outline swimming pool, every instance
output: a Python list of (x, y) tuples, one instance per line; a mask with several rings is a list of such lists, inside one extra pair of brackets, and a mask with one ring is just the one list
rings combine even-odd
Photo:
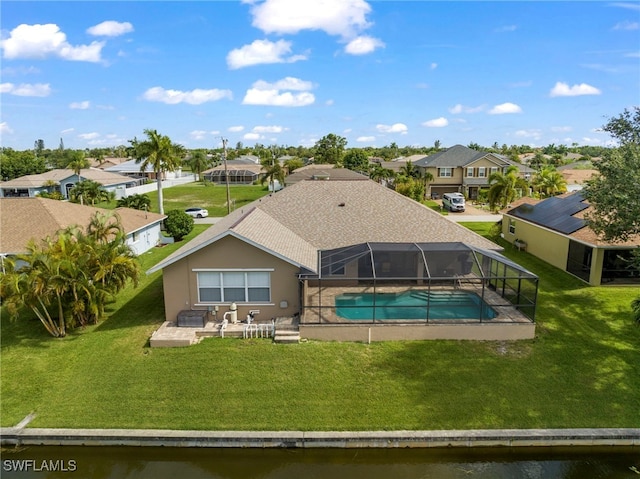
[(398, 293), (345, 293), (335, 297), (336, 315), (347, 320), (423, 320), (445, 320), (480, 319), (487, 320), (496, 318), (496, 312), (475, 293), (463, 291), (405, 291)]

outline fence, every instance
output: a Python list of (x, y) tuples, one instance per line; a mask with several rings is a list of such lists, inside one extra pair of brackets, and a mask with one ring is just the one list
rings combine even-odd
[[(116, 198), (118, 199), (138, 194), (142, 194), (157, 191), (157, 185), (156, 181), (151, 181), (153, 182), (144, 185), (127, 188), (122, 188), (120, 187), (116, 189)], [(190, 183), (198, 180), (196, 174), (188, 174), (179, 178), (163, 180), (162, 183), (162, 187), (165, 188)]]

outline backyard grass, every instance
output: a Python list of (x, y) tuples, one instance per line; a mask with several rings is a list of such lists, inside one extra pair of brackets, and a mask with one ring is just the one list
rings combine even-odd
[[(640, 329), (632, 322), (629, 303), (640, 291), (638, 287), (591, 287), (528, 254), (507, 247), (505, 254), (540, 276), (536, 339), (516, 342), (422, 341), (371, 343), (306, 342), (294, 345), (276, 345), (265, 339), (246, 340), (211, 338), (189, 348), (149, 349), (148, 337), (163, 321), (161, 273), (147, 276), (137, 290), (127, 290), (111, 308), (109, 319), (98, 325), (79, 330), (62, 340), (50, 338), (36, 320), (26, 317), (14, 322), (2, 316), (1, 426), (13, 426), (31, 412), (37, 415), (31, 427), (159, 428), (225, 430), (358, 430), (526, 428), (640, 427)], [(145, 270), (182, 244), (160, 247), (141, 257)], [(489, 223), (467, 225), (482, 234), (488, 234)], [(204, 228), (201, 224), (185, 241)]]

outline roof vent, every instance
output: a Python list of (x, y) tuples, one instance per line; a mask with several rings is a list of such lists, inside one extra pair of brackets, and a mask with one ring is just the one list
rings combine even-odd
[(346, 205), (344, 204), (346, 203), (342, 202), (338, 204), (339, 207), (343, 207)]
[(329, 174), (325, 173), (321, 173), (319, 174), (314, 174), (312, 177), (313, 180), (329, 180)]

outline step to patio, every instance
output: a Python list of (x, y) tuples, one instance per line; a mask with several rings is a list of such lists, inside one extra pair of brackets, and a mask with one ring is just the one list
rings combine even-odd
[(286, 344), (300, 343), (300, 336), (299, 331), (295, 330), (287, 330), (277, 329), (275, 334), (274, 341), (275, 343)]

